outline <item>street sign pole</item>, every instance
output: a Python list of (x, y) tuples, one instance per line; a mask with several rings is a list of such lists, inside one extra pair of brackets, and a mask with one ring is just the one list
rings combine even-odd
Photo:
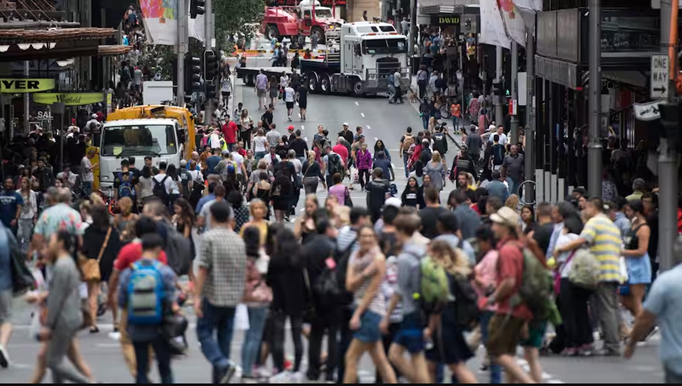
[(591, 0), (589, 3), (589, 29), (591, 37), (589, 43), (589, 104), (591, 108), (589, 122), (588, 155), (588, 188), (590, 196), (601, 197), (602, 193), (602, 153), (603, 147), (601, 141), (602, 124), (601, 97), (601, 28), (601, 0)]

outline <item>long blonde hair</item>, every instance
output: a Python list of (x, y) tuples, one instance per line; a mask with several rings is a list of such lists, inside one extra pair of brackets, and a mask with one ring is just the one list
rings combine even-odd
[(505, 203), (505, 206), (510, 208), (516, 211), (518, 207), (518, 205), (520, 201), (519, 196), (515, 194), (511, 194), (508, 198)]
[(442, 159), (440, 153), (437, 151), (433, 151), (432, 154), (432, 162), (441, 163), (442, 163)]
[(467, 277), (471, 274), (471, 269), (468, 258), (459, 249), (455, 250), (446, 242), (442, 240), (431, 241), (429, 248), (432, 260), (441, 266), (450, 274), (462, 277)]
[(315, 162), (315, 157), (316, 155), (314, 151), (311, 150), (307, 152), (307, 158), (309, 166), (312, 165), (313, 162)]

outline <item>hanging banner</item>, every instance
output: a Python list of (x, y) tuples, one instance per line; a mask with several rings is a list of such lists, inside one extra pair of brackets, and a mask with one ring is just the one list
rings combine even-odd
[(526, 40), (525, 31), (525, 23), (520, 11), (516, 6), (513, 0), (496, 0), (503, 24), (505, 32), (508, 38), (522, 46), (525, 47)]
[(479, 43), (497, 46), (509, 49), (510, 47), (510, 39), (505, 31), (503, 22), (500, 10), (498, 6), (498, 0), (480, 0), (481, 35), (480, 36)]
[(38, 104), (51, 105), (55, 103), (62, 103), (66, 106), (78, 106), (98, 103), (104, 101), (104, 93), (37, 93), (33, 95), (33, 101)]
[(30, 93), (51, 90), (55, 88), (55, 79), (0, 79), (0, 93)]
[(140, 0), (140, 6), (144, 20), (146, 30), (151, 38), (151, 44), (158, 45), (175, 45), (177, 42), (177, 32), (178, 28), (177, 17), (177, 12), (178, 4), (177, 0)]

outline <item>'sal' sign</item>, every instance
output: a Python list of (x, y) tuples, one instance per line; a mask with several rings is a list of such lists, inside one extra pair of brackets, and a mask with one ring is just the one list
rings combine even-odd
[(51, 90), (55, 88), (55, 79), (0, 79), (0, 93), (30, 93)]

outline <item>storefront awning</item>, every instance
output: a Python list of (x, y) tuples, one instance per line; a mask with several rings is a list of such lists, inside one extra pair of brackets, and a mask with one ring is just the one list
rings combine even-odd
[(11, 44), (36, 43), (48, 43), (75, 40), (99, 40), (113, 37), (116, 31), (108, 28), (52, 28), (48, 29), (20, 29), (0, 30), (0, 45)]

